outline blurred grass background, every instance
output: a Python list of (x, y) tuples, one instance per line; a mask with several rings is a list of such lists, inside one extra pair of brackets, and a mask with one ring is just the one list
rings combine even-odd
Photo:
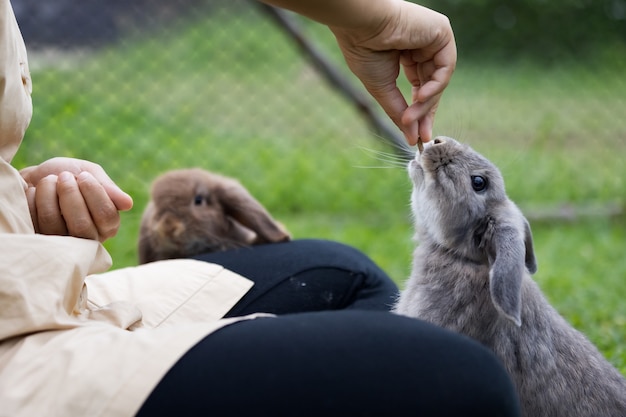
[[(134, 210), (122, 214), (122, 227), (117, 237), (105, 243), (114, 260), (114, 269), (136, 264), (136, 244), (139, 222), (153, 177), (169, 169), (197, 166), (237, 178), (298, 238), (327, 238), (353, 245), (371, 256), (400, 286), (409, 273), (413, 243), (408, 200), (411, 186), (402, 165), (387, 161), (394, 150), (373, 132), (352, 105), (329, 87), (278, 28), (248, 3), (234, 2), (228, 7), (207, 6), (188, 14), (159, 20), (153, 26), (124, 31), (124, 37), (95, 47), (32, 46), (30, 57), (34, 86), (34, 119), (14, 163), (19, 168), (61, 155), (97, 161), (135, 200)], [(568, 320), (585, 333), (622, 372), (626, 375), (626, 220), (624, 215), (602, 216), (599, 209), (626, 204), (626, 48), (614, 43), (582, 59), (572, 56), (553, 63), (530, 58), (487, 60), (460, 51), (458, 68), (439, 109), (434, 132), (467, 142), (502, 168), (510, 196), (530, 217), (540, 269), (535, 277), (552, 303)], [(347, 71), (329, 32), (318, 24), (301, 20), (307, 31), (343, 71)], [(562, 206), (591, 208), (591, 216), (573, 220), (548, 218), (531, 214)]]

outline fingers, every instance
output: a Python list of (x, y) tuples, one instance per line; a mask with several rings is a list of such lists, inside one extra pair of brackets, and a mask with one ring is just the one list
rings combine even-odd
[(440, 95), (430, 98), (423, 102), (415, 101), (412, 105), (408, 105), (399, 89), (394, 84), (394, 88), (384, 93), (378, 93), (370, 92), (393, 121), (400, 129), (403, 133), (409, 145), (415, 146), (419, 137), (426, 143), (431, 140), (434, 118)]
[[(408, 49), (375, 51), (344, 46), (344, 55), (352, 71), (360, 78), (367, 90), (404, 134), (409, 145), (416, 145), (419, 136), (425, 143), (431, 139), (435, 113), (442, 94), (450, 81), (456, 65), (456, 47), (451, 34), (447, 40), (436, 39), (424, 46), (416, 46)], [(412, 105), (408, 105), (396, 82), (400, 65), (411, 86)]]
[(51, 175), (58, 175), (62, 172), (67, 171), (77, 177), (83, 172), (88, 172), (100, 182), (118, 210), (125, 211), (131, 209), (133, 204), (132, 198), (124, 192), (114, 183), (101, 166), (89, 161), (71, 158), (57, 157), (46, 161), (38, 166), (24, 168), (19, 172), (29, 185), (37, 186), (39, 181), (45, 177)]
[(92, 219), (88, 208), (75, 177), (70, 172), (62, 172), (58, 177), (57, 187), (58, 203), (61, 215), (67, 229), (68, 234), (72, 236), (97, 240), (99, 236), (97, 228)]
[(80, 159), (57, 157), (46, 161), (39, 165), (22, 169), (20, 173), (29, 186), (27, 197), (35, 231), (43, 234), (66, 235), (103, 241), (115, 235), (120, 225), (119, 211), (130, 210), (133, 205), (133, 199), (115, 184), (100, 165)]
[(414, 53), (412, 59), (414, 64), (407, 63), (404, 67), (405, 69), (405, 74), (415, 66), (420, 82), (418, 94), (413, 100), (423, 102), (435, 96), (441, 95), (450, 82), (456, 66), (456, 47), (453, 41), (451, 42), (433, 56), (432, 59), (425, 60), (421, 60), (419, 51)]
[[(114, 236), (118, 231), (120, 223), (120, 218), (117, 205), (110, 196), (110, 192), (101, 184), (99, 180), (88, 172), (82, 172), (76, 180), (81, 194), (84, 199), (90, 217), (97, 230), (99, 238), (102, 241)], [(125, 193), (121, 193), (130, 199), (130, 207), (132, 207), (132, 200)]]
[(409, 144), (416, 145), (418, 135), (425, 143), (431, 139), (435, 115), (441, 97), (451, 79), (456, 66), (457, 56), (456, 45), (453, 32), (448, 19), (442, 15), (412, 3), (402, 3), (405, 12), (399, 15), (404, 16), (403, 23), (399, 25), (405, 41), (402, 45), (399, 61), (405, 75), (411, 86), (411, 94), (412, 104), (403, 109), (398, 125), (405, 134)]
[(88, 184), (94, 185), (90, 179), (95, 179), (103, 188), (117, 210), (123, 211), (130, 210), (133, 205), (133, 201), (131, 197), (120, 189), (106, 173), (100, 165), (86, 161), (81, 161), (81, 168), (82, 172), (78, 177), (79, 181), (81, 176), (86, 173), (90, 175), (84, 179), (89, 178)]
[(407, 141), (410, 145), (416, 145), (418, 134), (418, 123), (416, 119), (404, 121), (404, 115), (408, 107), (408, 104), (399, 88), (394, 83), (385, 90), (381, 90), (377, 91), (370, 88), (368, 90), (372, 96), (380, 105), (386, 113), (404, 134)]
[(50, 175), (41, 179), (36, 188), (32, 188), (27, 191), (27, 195), (35, 229), (39, 233), (55, 235), (70, 235), (76, 237), (103, 241), (115, 235), (119, 229), (120, 221), (118, 210), (105, 189), (95, 177), (88, 172), (82, 172), (77, 178), (69, 172), (61, 172), (58, 176)]
[(43, 234), (58, 235), (67, 235), (68, 231), (60, 209), (57, 191), (58, 176), (54, 175), (50, 175), (41, 179), (37, 185), (35, 195), (35, 207), (30, 209), (36, 213), (36, 217), (33, 217), (33, 222), (36, 230)]
[(415, 143), (409, 143), (413, 145), (417, 142), (417, 136), (418, 134), (421, 139), (425, 143), (432, 139), (432, 132), (434, 124), (434, 120), (439, 101), (441, 95), (437, 95), (424, 102), (415, 102), (403, 112), (401, 120), (404, 125), (416, 125), (417, 135), (415, 136)]
[[(413, 104), (405, 109), (401, 118), (401, 124), (414, 127), (424, 143), (431, 140), (435, 115), (441, 96), (449, 83), (455, 68), (456, 56), (456, 46), (453, 42), (448, 44), (431, 59), (424, 60), (423, 50), (405, 51), (400, 58), (406, 78), (412, 84), (412, 96)], [(411, 143), (411, 138), (407, 137), (407, 140)]]

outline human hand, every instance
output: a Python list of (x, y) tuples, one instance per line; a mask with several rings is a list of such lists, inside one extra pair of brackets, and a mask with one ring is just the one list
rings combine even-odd
[(100, 165), (84, 160), (60, 157), (51, 159), (37, 166), (29, 167), (19, 171), (28, 184), (27, 197), (35, 230), (39, 233), (53, 235), (68, 235), (76, 237), (98, 240), (102, 242), (116, 234), (120, 225), (119, 211), (131, 210), (133, 203), (132, 198), (124, 192), (113, 182)]
[[(419, 136), (424, 143), (431, 140), (435, 114), (442, 94), (447, 86), (455, 69), (457, 54), (453, 31), (447, 17), (427, 8), (405, 1), (388, 1), (378, 7), (384, 11), (378, 19), (369, 19), (368, 25), (330, 25), (350, 69), (362, 82), (368, 91), (378, 102), (392, 120), (403, 132), (409, 145), (416, 145)], [(412, 105), (408, 104), (397, 85), (397, 81), (400, 71), (400, 65), (412, 87)]]

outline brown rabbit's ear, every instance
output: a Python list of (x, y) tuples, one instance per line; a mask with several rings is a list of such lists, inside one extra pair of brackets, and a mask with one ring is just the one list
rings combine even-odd
[(517, 210), (509, 209), (499, 213), (500, 218), (494, 219), (490, 224), (490, 238), (487, 243), (490, 265), (490, 290), (492, 301), (497, 309), (516, 325), (521, 327), (521, 287), (523, 277), (527, 270), (533, 274), (536, 270), (536, 264), (529, 224)]
[(216, 190), (215, 194), (219, 202), (223, 207), (226, 214), (244, 226), (255, 232), (257, 235), (256, 243), (265, 243), (278, 242), (290, 240), (290, 236), (280, 224), (276, 222), (262, 205), (239, 183), (233, 180), (227, 180)]

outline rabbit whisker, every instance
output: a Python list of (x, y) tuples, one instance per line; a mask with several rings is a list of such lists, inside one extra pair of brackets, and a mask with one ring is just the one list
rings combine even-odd
[(371, 157), (382, 162), (386, 162), (392, 164), (406, 166), (406, 165), (410, 159), (396, 154), (360, 146), (359, 149), (366, 154)]
[(405, 141), (398, 142), (389, 140), (382, 136), (378, 134), (372, 132), (372, 136), (379, 142), (384, 144), (396, 150), (396, 152), (392, 154), (408, 161), (417, 153), (417, 147), (408, 145)]

